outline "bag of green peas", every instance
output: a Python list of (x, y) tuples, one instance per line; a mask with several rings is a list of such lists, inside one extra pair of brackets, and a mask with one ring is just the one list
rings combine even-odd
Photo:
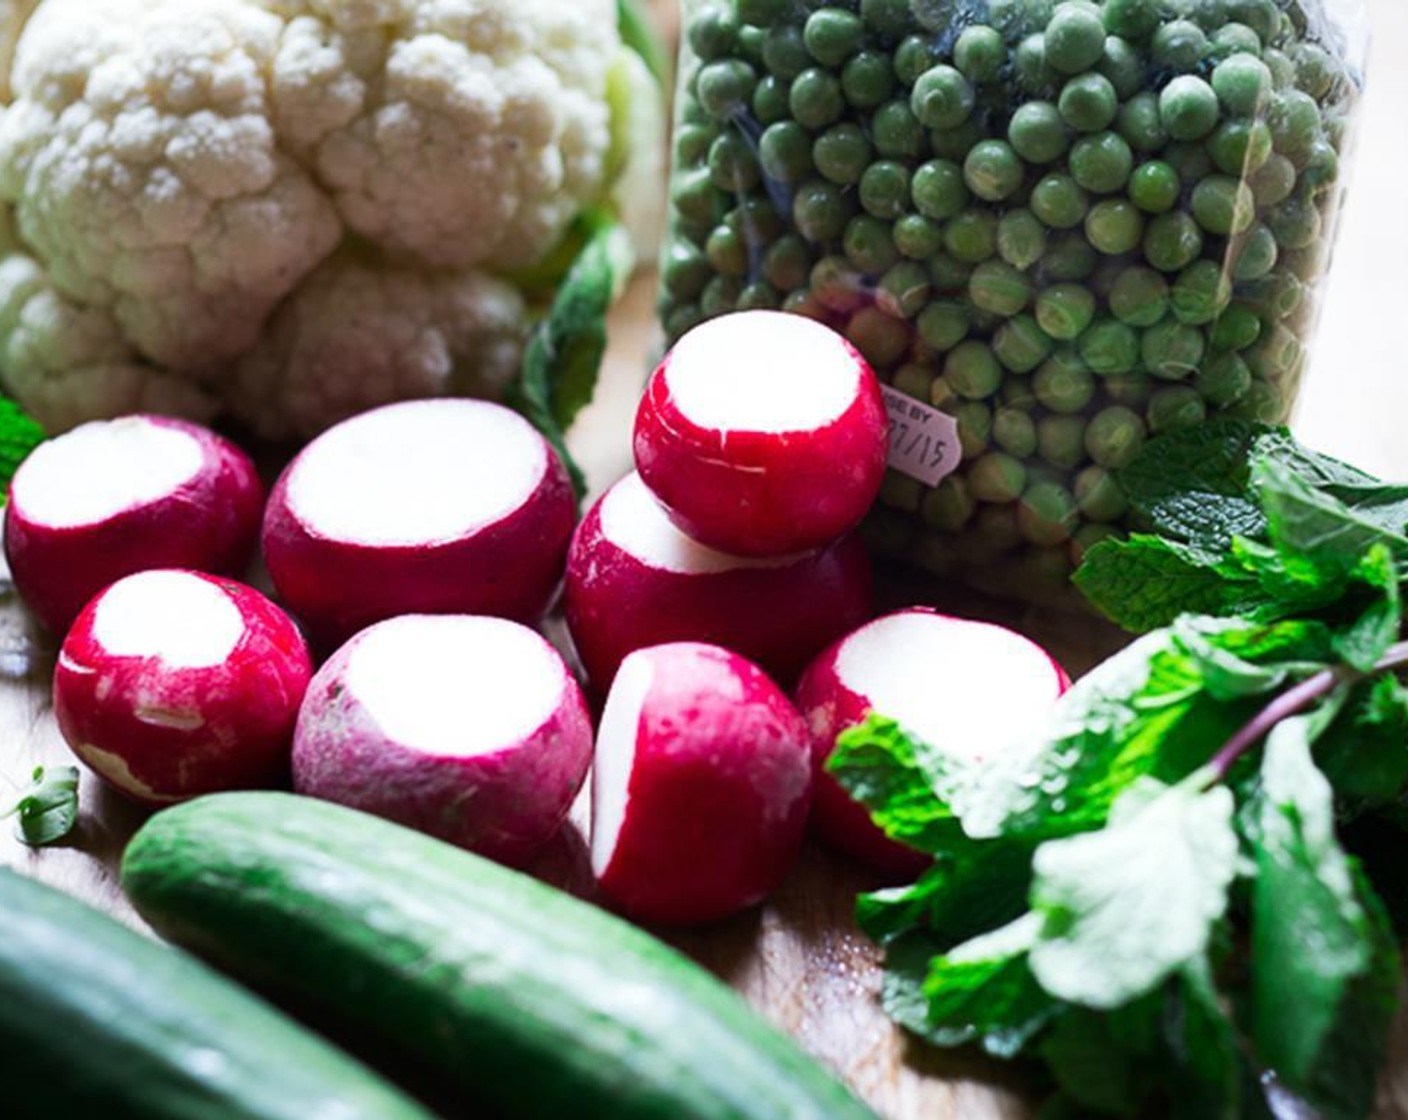
[(1339, 168), (1362, 77), (1363, 0), (686, 0), (671, 186), (671, 230), (662, 259), (661, 317), (670, 342), (705, 318), (745, 308), (778, 308), (818, 318), (852, 339), (890, 388), (894, 467), (867, 529), (881, 550), (1002, 593), (1059, 600), (1085, 548), (1128, 525), (1116, 474), (1150, 436), (1228, 414), (1281, 422), (1293, 407), (1339, 205)]

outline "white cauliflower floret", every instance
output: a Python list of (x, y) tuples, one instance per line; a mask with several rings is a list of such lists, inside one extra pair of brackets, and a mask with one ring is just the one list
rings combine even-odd
[(13, 229), (0, 244), (0, 383), (54, 431), (95, 415), (145, 406), (194, 415), (229, 411), (269, 435), (311, 434), (352, 411), (401, 397), (453, 392), (500, 393), (520, 360), (530, 314), (521, 296), (492, 273), (531, 269), (557, 246), (578, 214), (604, 201), (612, 185), (609, 77), (619, 46), (611, 0), (42, 0), (0, 0), (0, 66), (15, 29), (23, 25), (9, 78), (12, 100), (0, 115), (0, 202), (13, 211)]

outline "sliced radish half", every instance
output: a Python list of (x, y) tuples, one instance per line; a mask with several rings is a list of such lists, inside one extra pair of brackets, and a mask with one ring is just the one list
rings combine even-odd
[(389, 405), (344, 421), (310, 443), (287, 468), (274, 487), (263, 524), (264, 559), (280, 596), (322, 644), (335, 645), (373, 622), (408, 613), (470, 613), (532, 621), (543, 613), (562, 575), (567, 545), (575, 523), (574, 501), (566, 470), (543, 438), (514, 411), (485, 401), (437, 399)]
[(322, 666), (309, 689), (298, 720), (293, 756), (294, 787), (300, 792), (372, 812), (505, 862), (522, 863), (558, 830), (584, 780), (592, 755), (592, 726), (581, 691), (558, 654), (537, 632), (515, 622), (487, 616), (411, 615), (380, 622), (355, 636)]
[(1049, 721), (1054, 703), (1070, 684), (1067, 674), (1046, 651), (1024, 636), (995, 624), (947, 616), (918, 606), (873, 620), (822, 652), (800, 678), (796, 699), (811, 732), (816, 785), (812, 817), (819, 835), (832, 846), (897, 876), (923, 869), (928, 857), (889, 839), (823, 767), (842, 731), (863, 721), (871, 711), (897, 721), (912, 734), (959, 761), (980, 764), (1030, 740)]
[(795, 861), (805, 827), (811, 780), (806, 728), (785, 695), (756, 665), (722, 648), (698, 643), (673, 643), (639, 650), (625, 659), (609, 694), (599, 731), (593, 776), (592, 865), (602, 893), (626, 914), (654, 924), (696, 924), (718, 920), (759, 902), (775, 889)]
[(205, 427), (172, 418), (138, 415), (88, 423), (39, 445), (20, 466), (12, 482), (4, 532), (5, 551), (19, 595), (49, 629), (62, 634), (91, 596), (121, 577), (145, 569), (175, 567), (232, 575), (243, 571), (254, 553), (264, 492), (251, 459), (231, 443)]
[(746, 311), (706, 321), (680, 339), (650, 379), (637, 413), (634, 435), (635, 461), (644, 481), (669, 510), (671, 518), (688, 536), (725, 552), (755, 556), (779, 555), (821, 547), (854, 529), (876, 498), (884, 475), (888, 446), (888, 423), (878, 380), (858, 351), (839, 334), (808, 318), (771, 311)]
[(312, 671), (307, 646), (290, 618), (260, 593), (234, 581), (183, 570), (159, 569), (132, 574), (107, 587), (82, 610), (61, 647), (53, 682), (54, 708), (62, 735), (79, 758), (121, 792), (148, 804), (163, 804), (218, 790), (287, 785), (293, 725)]
[(670, 521), (637, 474), (630, 474), (611, 488), (586, 516), (572, 540), (562, 606), (577, 651), (593, 684), (605, 690), (623, 659), (634, 650), (671, 641), (696, 640), (723, 646), (755, 661), (781, 682), (790, 682), (822, 647), (871, 615), (871, 564), (863, 545), (853, 536), (815, 551), (768, 559), (730, 556), (693, 541)]

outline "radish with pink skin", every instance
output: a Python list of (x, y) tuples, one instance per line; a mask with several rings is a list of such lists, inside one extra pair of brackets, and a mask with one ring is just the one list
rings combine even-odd
[(371, 812), (504, 862), (521, 864), (557, 832), (584, 780), (592, 757), (592, 726), (582, 693), (557, 652), (536, 632), (512, 621), (486, 616), (410, 615), (381, 622), (356, 635), (319, 668), (299, 714), (293, 753), (294, 786), (299, 792)]
[(63, 642), (54, 673), (53, 699), (59, 730), (75, 754), (112, 786), (140, 802), (158, 805), (222, 790), (287, 785), (294, 722), (312, 672), (307, 646), (291, 619), (258, 591), (234, 581), (191, 571), (159, 569), (129, 575), (106, 588), (84, 608)]
[(842, 731), (863, 721), (871, 711), (894, 720), (912, 734), (957, 760), (980, 763), (1029, 740), (1048, 722), (1055, 702), (1071, 683), (1068, 676), (1048, 653), (1021, 634), (990, 623), (952, 617), (918, 606), (876, 619), (824, 650), (803, 674), (795, 696), (810, 729), (816, 777), (812, 816), (816, 830), (829, 845), (894, 876), (915, 874), (926, 866), (930, 857), (888, 838), (823, 767)]
[(640, 650), (627, 657), (615, 679), (600, 723), (593, 775), (592, 864), (601, 892), (625, 914), (653, 924), (690, 925), (721, 919), (761, 901), (777, 887), (795, 861), (804, 833), (812, 779), (806, 727), (784, 693), (754, 664), (728, 650), (699, 643), (673, 643)]
[(18, 593), (48, 629), (61, 635), (93, 595), (124, 575), (153, 568), (186, 568), (222, 574), (239, 574), (247, 567), (256, 545), (264, 492), (252, 461), (241, 450), (211, 430), (183, 420), (135, 414), (121, 419), (90, 422), (39, 445), (23, 462), (12, 480), (4, 534), (5, 550)]
[(718, 552), (691, 540), (671, 523), (635, 473), (614, 485), (587, 515), (572, 540), (562, 606), (577, 652), (592, 683), (605, 690), (621, 662), (633, 650), (672, 641), (695, 640), (721, 645), (757, 662), (778, 680), (790, 683), (820, 648), (871, 616), (871, 563), (860, 540), (851, 536), (819, 550), (770, 559), (738, 557)]
[(802, 316), (759, 310), (718, 317), (694, 328), (676, 343), (649, 381), (637, 413), (634, 432), (635, 462), (645, 483), (667, 508), (673, 521), (691, 537), (714, 548), (739, 555), (770, 556), (807, 550), (830, 543), (857, 526), (876, 498), (886, 469), (889, 425), (878, 380), (860, 353), (837, 332)]
[(567, 470), (540, 434), (512, 410), (483, 400), (435, 399), (387, 405), (342, 422), (315, 439), (289, 465), (273, 488), (263, 524), (264, 561), (281, 598), (322, 645), (335, 646), (373, 622), (408, 613), (485, 614), (532, 622), (544, 612), (562, 576), (568, 543), (577, 517)]

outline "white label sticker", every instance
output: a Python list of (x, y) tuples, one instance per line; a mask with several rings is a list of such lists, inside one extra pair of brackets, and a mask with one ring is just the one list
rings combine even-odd
[(961, 460), (961, 448), (955, 418), (889, 386), (881, 386), (891, 428), (888, 466), (932, 487), (958, 467)]

